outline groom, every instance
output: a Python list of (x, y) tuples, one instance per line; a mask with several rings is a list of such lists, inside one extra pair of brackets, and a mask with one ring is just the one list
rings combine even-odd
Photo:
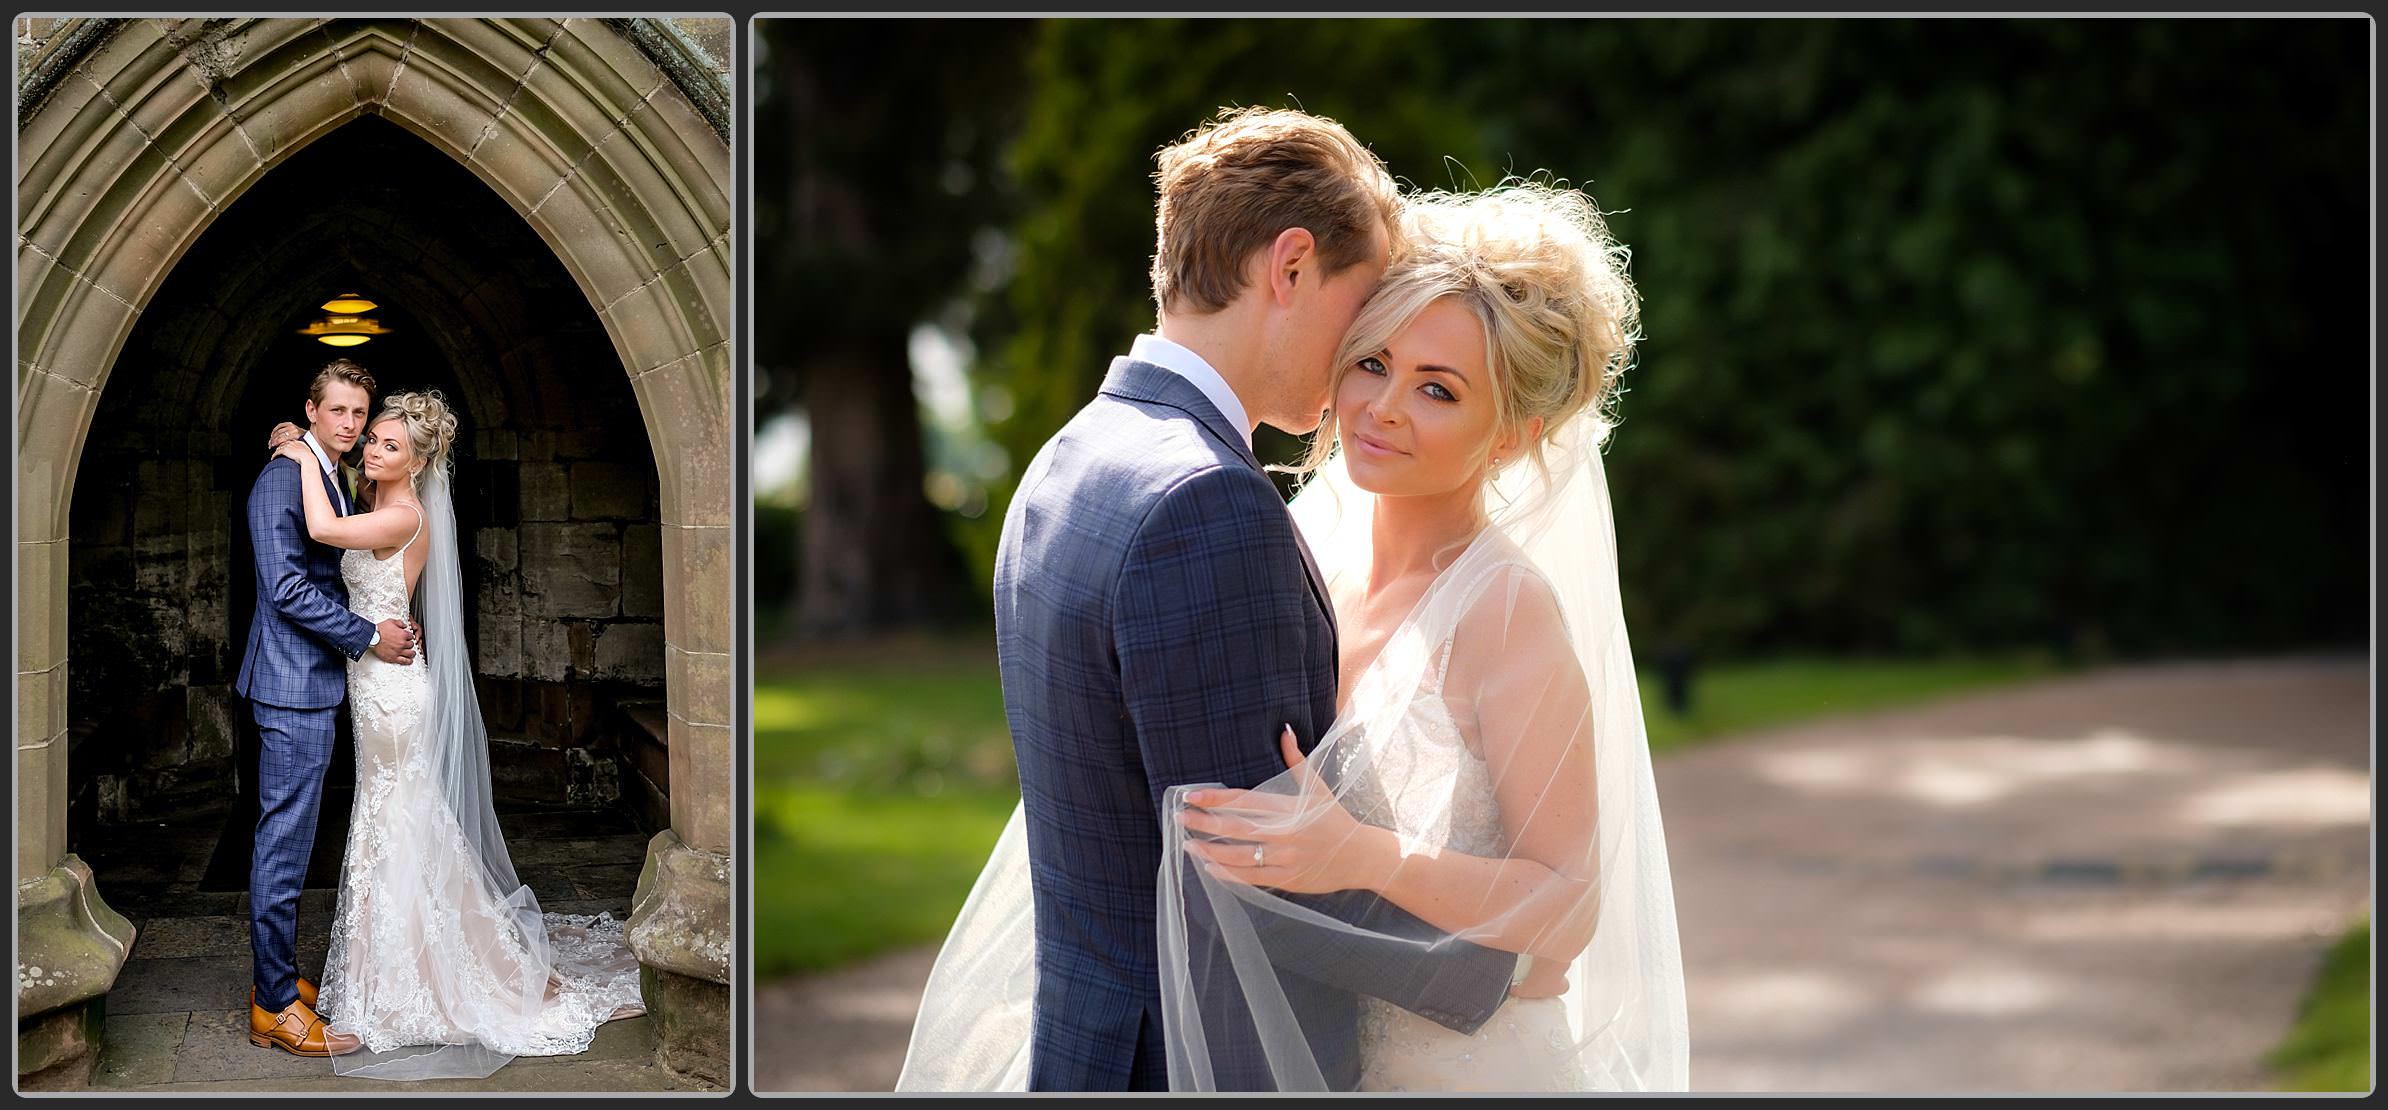
[[(1159, 155), (1158, 243), (1151, 270), (1160, 323), (1112, 364), (1098, 396), (1044, 446), (1025, 472), (1002, 529), (994, 582), (1000, 672), (1023, 792), (1037, 940), (1031, 1090), (1161, 1090), (1168, 1084), (1159, 980), (1155, 899), (1168, 787), (1206, 782), (1249, 789), (1285, 770), (1276, 739), (1289, 723), (1309, 750), (1332, 721), (1337, 697), (1337, 639), (1329, 596), (1281, 498), (1250, 448), (1259, 422), (1299, 435), (1318, 426), (1338, 344), (1388, 263), (1399, 197), (1379, 161), (1337, 123), (1298, 112), (1247, 110), (1226, 115)], [(1352, 943), (1277, 970), (1327, 1087), (1349, 1090), (1358, 1080), (1358, 992), (1364, 990), (1464, 1033), (1479, 1027), (1504, 1000), (1517, 957), (1459, 943), (1422, 956), (1417, 946)], [(1203, 1030), (1220, 1090), (1271, 1088), (1270, 1065), (1247, 1016)], [(1305, 903), (1379, 934), (1431, 936), (1421, 923), (1374, 897), (1347, 893)], [(1195, 957), (1216, 968), (1222, 952)]]
[(415, 636), (405, 621), (371, 622), (349, 611), (340, 569), (341, 550), (311, 540), (304, 520), (301, 481), (321, 481), (342, 516), (352, 509), (334, 460), (352, 449), (365, 427), (375, 382), (363, 366), (338, 358), (319, 371), (308, 391), (306, 440), (320, 465), (313, 474), (285, 457), (268, 461), (247, 501), (247, 520), (255, 563), (257, 604), (234, 689), (250, 702), (261, 742), (258, 776), (261, 810), (251, 862), (250, 903), (254, 957), (250, 1041), (305, 1056), (331, 1056), (355, 1050), (356, 1040), (329, 1032), (314, 1010), (316, 986), (297, 975), (295, 945), (297, 909), (320, 814), (323, 781), (333, 748), (338, 708), (345, 699), (346, 664), (369, 650), (385, 661), (403, 665), (413, 660)]

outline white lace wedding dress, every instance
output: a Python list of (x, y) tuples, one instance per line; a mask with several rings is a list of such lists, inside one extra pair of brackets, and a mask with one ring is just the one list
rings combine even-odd
[[(1334, 754), (1345, 804), (1412, 843), (1480, 857), (1503, 858), (1511, 852), (1488, 764), (1469, 742), (1441, 693), (1452, 644), (1445, 642), (1433, 670), (1433, 685), (1406, 696), (1407, 708), (1398, 718), (1356, 731)], [(1463, 1034), (1375, 997), (1361, 995), (1359, 1028), (1360, 1090), (1384, 1092), (1467, 1091), (1551, 1092), (1589, 1090), (1577, 1035), (1561, 998), (1509, 999), (1475, 1034)], [(1374, 705), (1387, 699), (1388, 670), (1371, 665), (1355, 688), (1355, 702)]]
[[(433, 676), (421, 655), (406, 667), (387, 663), (369, 652), (348, 665), (348, 686), (357, 755), (355, 800), (318, 1008), (332, 1029), (363, 1041), (362, 1052), (334, 1059), (341, 1073), (407, 1079), (487, 1075), (511, 1057), (575, 1054), (586, 1050), (602, 1022), (643, 1012), (638, 963), (625, 942), (623, 924), (609, 916), (542, 914), (528, 887), (493, 873), (435, 780), (433, 730), (424, 727)], [(353, 611), (371, 621), (409, 618), (403, 548), (385, 560), (363, 549), (346, 552), (341, 568)]]

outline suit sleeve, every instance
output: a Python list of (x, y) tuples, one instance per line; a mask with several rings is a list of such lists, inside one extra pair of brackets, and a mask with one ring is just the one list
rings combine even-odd
[(1114, 599), (1114, 634), (1123, 700), (1130, 716), (1156, 814), (1163, 816), (1163, 796), (1170, 785), (1213, 782), (1236, 788), (1252, 788), (1285, 770), (1274, 741), (1286, 723), (1304, 737), (1316, 737), (1327, 722), (1312, 720), (1310, 680), (1311, 603), (1293, 530), (1271, 483), (1255, 471), (1212, 468), (1182, 481), (1159, 500), (1128, 547)]
[[(1275, 738), (1290, 723), (1306, 745), (1314, 743), (1331, 722), (1314, 719), (1309, 681), (1313, 605), (1292, 523), (1271, 483), (1255, 471), (1220, 468), (1184, 480), (1160, 500), (1129, 547), (1116, 596), (1114, 636), (1124, 696), (1158, 818), (1168, 823), (1166, 793), (1173, 786), (1213, 782), (1247, 790), (1285, 771)], [(1517, 956), (1450, 939), (1371, 892), (1288, 898), (1364, 931), (1323, 930), (1285, 918), (1260, 922), (1280, 969), (1346, 992), (1370, 994), (1464, 1033), (1481, 1026), (1505, 999)]]
[(279, 458), (264, 469), (251, 492), (247, 515), (257, 573), (259, 603), (273, 606), (286, 620), (353, 660), (360, 657), (369, 644), (375, 626), (320, 590), (306, 573), (305, 550), (307, 535), (297, 482), (302, 479), (298, 463)]

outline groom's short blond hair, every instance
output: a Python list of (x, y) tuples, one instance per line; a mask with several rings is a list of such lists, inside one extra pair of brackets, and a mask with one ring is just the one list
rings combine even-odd
[(369, 371), (360, 364), (346, 358), (335, 358), (326, 364), (311, 381), (309, 389), (309, 402), (321, 405), (327, 387), (334, 382), (344, 382), (360, 389), (367, 394), (368, 404), (377, 391), (377, 383)]
[(1154, 297), (1162, 312), (1201, 314), (1223, 310), (1243, 291), (1247, 259), (1290, 227), (1309, 230), (1329, 276), (1373, 256), (1376, 230), (1393, 235), (1400, 203), (1397, 187), (1378, 158), (1335, 121), (1296, 110), (1250, 108), (1228, 109), (1157, 154), (1157, 240), (1151, 268)]

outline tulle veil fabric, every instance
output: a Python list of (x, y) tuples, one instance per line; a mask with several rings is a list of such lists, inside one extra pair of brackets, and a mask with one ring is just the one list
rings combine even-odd
[(388, 834), (360, 851), (353, 843), (346, 866), (371, 862), (378, 875), (404, 876), (391, 890), (343, 879), (341, 921), (346, 921), (352, 895), (370, 903), (357, 908), (372, 926), (370, 943), (336, 925), (320, 998), (329, 1027), (364, 1040), (364, 1049), (331, 1058), (335, 1074), (393, 1080), (486, 1077), (522, 1053), (583, 1051), (596, 1026), (635, 1002), (635, 959), (620, 943), (620, 924), (602, 919), (544, 915), (535, 894), (518, 878), (493, 808), (487, 732), (478, 701), (463, 617), (464, 591), (448, 464), (431, 467), (419, 488), (429, 552), (418, 586), (421, 660), (429, 670), (425, 707), (399, 748), (423, 777), (402, 776), (396, 799), (383, 812)]
[[(1567, 987), (1555, 1003), (1511, 999), (1493, 1021), (1514, 1012), (1531, 1027), (1532, 1046), (1482, 1054), (1438, 1026), (1402, 1040), (1403, 1015), (1379, 1012), (1362, 1035), (1361, 1052), (1428, 1054), (1434, 1045), (1450, 1049), (1450, 1066), (1428, 1077), (1435, 1090), (1682, 1090), (1688, 1087), (1688, 1035), (1671, 878), (1617, 578), (1614, 532), (1600, 456), (1609, 426), (1584, 414), (1550, 437), (1541, 461), (1512, 464), (1487, 489), (1488, 524), (1446, 567), (1365, 674), (1306, 764), (1318, 778), (1303, 803), (1247, 818), (1280, 826), (1316, 820), (1327, 803), (1398, 836), (1404, 869), (1453, 851), (1514, 865), (1499, 892), (1475, 889), (1438, 919), (1441, 937), (1387, 941), (1432, 946), (1460, 940), (1565, 963)], [(1220, 879), (1187, 859), (1185, 827), (1165, 819), (1160, 902), (1162, 991), (1171, 1089), (1215, 1090), (1213, 1053), (1223, 1021), (1257, 1028), (1277, 1090), (1320, 1089), (1320, 1056), (1349, 1032), (1304, 1030), (1287, 1004), (1280, 977), (1302, 975), (1299, 964), (1271, 957), (1358, 928), (1323, 916), (1271, 890)], [(1016, 810), (934, 964), (897, 1090), (1021, 1090), (1026, 1084), (1034, 977), (1029, 867), (1020, 814)], [(1329, 578), (1368, 567), (1372, 497), (1353, 486), (1337, 456), (1291, 502), (1295, 520)], [(1508, 834), (1537, 819), (1536, 860), (1514, 853)], [(1258, 788), (1291, 799), (1306, 796), (1291, 772)]]

